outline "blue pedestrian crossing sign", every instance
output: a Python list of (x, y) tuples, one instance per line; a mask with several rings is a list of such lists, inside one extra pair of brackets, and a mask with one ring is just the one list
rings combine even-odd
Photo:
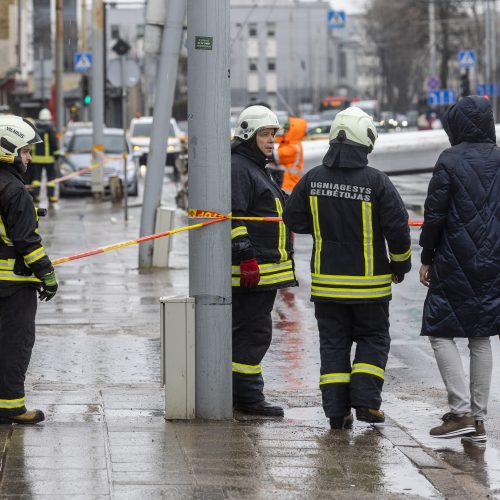
[(453, 89), (441, 89), (443, 90), (432, 91), (428, 93), (428, 103), (430, 106), (447, 105), (455, 104), (457, 100), (456, 93)]
[(471, 68), (475, 67), (476, 63), (476, 56), (475, 51), (471, 50), (463, 50), (458, 53), (458, 57), (459, 67), (462, 68)]
[(344, 28), (346, 23), (346, 15), (345, 11), (341, 10), (336, 11), (334, 10), (328, 10), (328, 29)]
[(77, 72), (84, 73), (90, 70), (92, 66), (92, 52), (75, 52), (74, 55), (74, 71)]

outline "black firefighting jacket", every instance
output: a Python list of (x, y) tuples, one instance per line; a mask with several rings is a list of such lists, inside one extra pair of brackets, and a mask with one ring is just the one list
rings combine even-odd
[[(297, 285), (294, 269), (292, 241), (290, 232), (282, 222), (241, 221), (232, 220), (232, 281), (233, 291), (256, 291), (283, 288)], [(253, 141), (241, 141), (237, 139), (232, 143), (231, 170), (232, 202), (232, 215), (251, 217), (281, 217), (285, 203), (285, 195), (273, 179), (266, 167), (267, 159), (257, 148)], [(257, 260), (260, 273), (260, 282), (255, 289), (244, 289), (240, 287), (240, 262), (253, 258)]]
[(298, 183), (287, 202), (284, 214), (284, 221), (291, 231), (313, 235), (314, 243), (311, 264), (312, 279), (311, 300), (360, 303), (375, 301), (387, 301), (391, 299), (392, 274), (398, 275), (400, 281), (411, 268), (411, 253), (408, 214), (398, 193), (386, 174), (367, 166), (367, 148), (341, 144), (332, 144), (321, 165), (310, 170)]
[(13, 162), (6, 157), (1, 157), (0, 162), (0, 297), (10, 296), (23, 286), (33, 286), (40, 289), (40, 277), (53, 270), (50, 260), (46, 254), (37, 230), (37, 217), (32, 199), (25, 187), (21, 174)]
[(54, 129), (50, 123), (42, 122), (37, 122), (36, 127), (39, 134), (43, 142), (38, 143), (34, 145), (34, 150), (32, 156), (32, 162), (39, 165), (53, 164), (55, 161), (55, 155), (57, 154), (58, 144)]

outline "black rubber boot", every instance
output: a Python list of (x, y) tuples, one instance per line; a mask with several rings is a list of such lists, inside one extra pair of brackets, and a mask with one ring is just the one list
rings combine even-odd
[(353, 416), (351, 413), (350, 415), (337, 417), (331, 417), (330, 419), (330, 423), (331, 429), (352, 429), (353, 423)]
[(356, 410), (356, 416), (357, 420), (358, 420), (370, 423), (381, 423), (385, 422), (385, 413), (381, 410), (364, 407), (357, 407)]
[(273, 405), (264, 400), (256, 403), (234, 403), (234, 409), (243, 413), (254, 415), (256, 415), (282, 417), (284, 416), (284, 412), (283, 408), (279, 406)]

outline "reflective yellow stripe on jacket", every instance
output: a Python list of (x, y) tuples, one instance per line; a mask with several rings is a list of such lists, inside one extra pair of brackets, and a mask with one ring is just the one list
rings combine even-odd
[(373, 270), (373, 239), (372, 216), (372, 206), (371, 202), (362, 202), (362, 211), (363, 233), (363, 246), (365, 265), (365, 276), (372, 276), (374, 271)]
[(391, 286), (392, 278), (391, 274), (374, 276), (327, 275), (315, 273), (312, 273), (311, 295), (319, 297), (332, 298), (355, 299), (379, 298), (391, 295)]
[(50, 154), (49, 134), (45, 133), (43, 136), (44, 146), (44, 155), (39, 155), (33, 154), (32, 159), (33, 163), (46, 164), (50, 164), (55, 162), (54, 156)]
[[(295, 279), (292, 262), (293, 261), (289, 260), (281, 263), (275, 263), (259, 264), (260, 280), (257, 286), (271, 285), (290, 281)], [(239, 287), (240, 285), (240, 267), (236, 265), (232, 265), (232, 286)]]
[(310, 196), (309, 198), (311, 211), (313, 222), (313, 235), (315, 246), (314, 260), (314, 264), (313, 268), (315, 273), (320, 273), (321, 263), (322, 240), (319, 222), (318, 204), (318, 200), (316, 196)]
[(412, 253), (411, 249), (410, 249), (405, 252), (401, 254), (394, 254), (389, 252), (390, 258), (393, 262), (403, 262), (407, 260), (412, 257)]
[(248, 235), (248, 231), (246, 227), (247, 226), (242, 225), (231, 229), (231, 239), (233, 239), (237, 237), (244, 236)]
[[(280, 255), (280, 262), (284, 262), (288, 260), (288, 255), (286, 249), (286, 225), (282, 222), (278, 222), (279, 230), (279, 235), (278, 248)], [(278, 197), (275, 200), (278, 217), (282, 217), (283, 209), (281, 202)]]

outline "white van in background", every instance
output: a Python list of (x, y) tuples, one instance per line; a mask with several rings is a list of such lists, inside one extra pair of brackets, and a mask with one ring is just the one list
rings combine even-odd
[[(134, 157), (138, 159), (139, 165), (146, 165), (149, 152), (153, 123), (153, 117), (147, 115), (146, 117), (134, 118), (131, 121), (128, 135), (132, 148)], [(166, 165), (175, 166), (175, 161), (181, 152), (181, 139), (184, 135), (177, 125), (176, 121), (173, 117), (170, 121), (166, 159)]]

